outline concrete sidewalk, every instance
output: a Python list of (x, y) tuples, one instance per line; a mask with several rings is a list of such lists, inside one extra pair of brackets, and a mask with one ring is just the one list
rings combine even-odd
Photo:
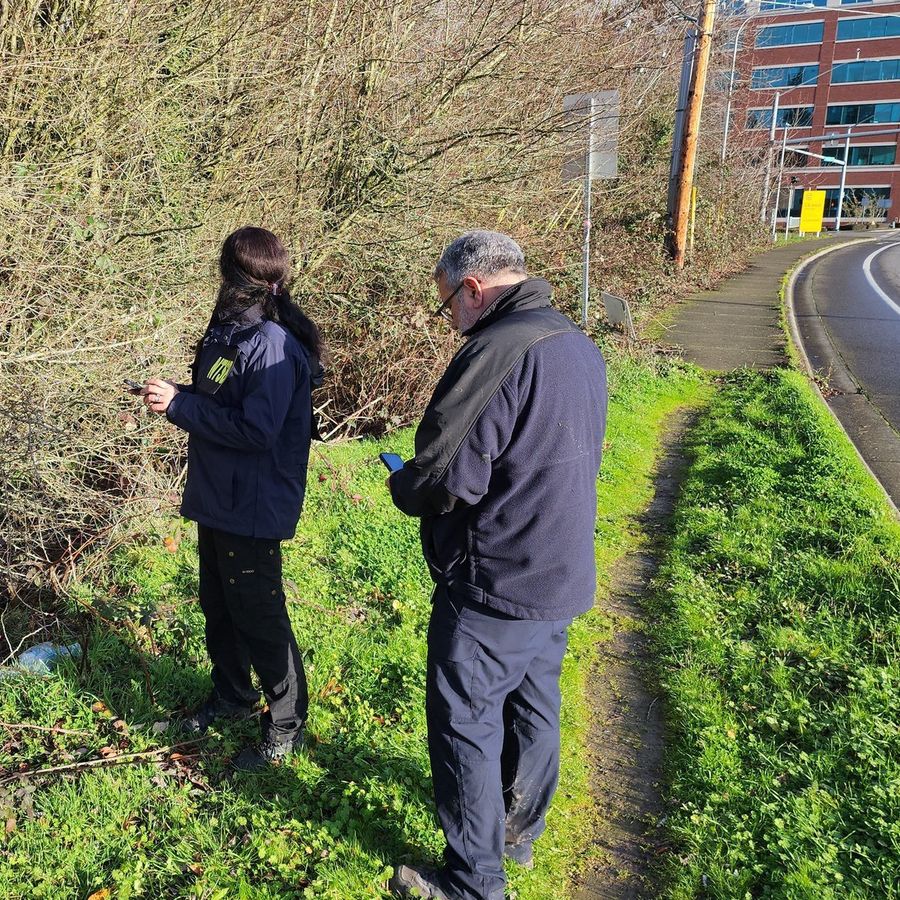
[[(678, 305), (662, 339), (680, 350), (685, 358), (708, 370), (727, 371), (738, 368), (766, 369), (788, 365), (780, 292), (785, 277), (803, 259), (817, 251), (876, 236), (870, 231), (803, 241), (776, 247), (755, 257), (746, 270), (725, 280), (717, 290), (697, 293)], [(881, 484), (894, 508), (900, 507), (900, 437), (858, 387), (835, 350), (817, 313), (806, 283), (801, 278), (799, 291), (794, 298), (801, 325), (794, 321), (794, 340), (812, 372), (827, 373), (828, 390), (823, 398), (847, 434), (871, 473)]]
[(828, 237), (778, 246), (755, 257), (746, 270), (725, 280), (716, 290), (702, 292), (689, 297), (679, 305), (663, 337), (664, 341), (679, 348), (685, 358), (706, 369), (724, 371), (742, 367), (764, 369), (787, 365), (785, 336), (781, 324), (781, 303), (779, 294), (784, 276), (797, 262), (817, 249), (827, 247), (834, 238)]

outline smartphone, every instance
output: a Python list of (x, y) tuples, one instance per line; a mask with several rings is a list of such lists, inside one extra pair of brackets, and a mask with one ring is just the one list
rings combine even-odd
[(392, 473), (401, 469), (405, 466), (403, 460), (398, 454), (392, 453), (382, 453), (378, 455), (381, 461), (388, 469)]
[(127, 388), (134, 391), (140, 391), (144, 389), (145, 385), (142, 383), (128, 378), (124, 378), (123, 381)]

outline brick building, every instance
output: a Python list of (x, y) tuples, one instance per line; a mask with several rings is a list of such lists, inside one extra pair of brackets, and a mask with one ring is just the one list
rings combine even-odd
[[(900, 0), (796, 0), (796, 8), (790, 8), (784, 0), (759, 0), (746, 6), (747, 20), (740, 34), (731, 139), (733, 149), (764, 145), (768, 139), (775, 92), (780, 94), (776, 120), (774, 172), (778, 176), (782, 140), (786, 129), (788, 140), (806, 139), (788, 146), (844, 160), (847, 134), (851, 135), (841, 225), (877, 217), (890, 222), (900, 218), (900, 133), (877, 134), (900, 127)], [(802, 189), (826, 189), (825, 227), (834, 227), (842, 166), (788, 151), (780, 179), (779, 218), (785, 217), (790, 185), (797, 187), (790, 215), (799, 216)]]

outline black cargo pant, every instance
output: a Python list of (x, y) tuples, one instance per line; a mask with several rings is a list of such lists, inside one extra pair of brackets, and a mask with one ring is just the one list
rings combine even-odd
[(428, 634), (426, 708), (430, 757), (437, 814), (447, 842), (441, 880), (453, 900), (503, 900), (505, 881), (503, 865), (504, 845), (528, 844), (540, 836), (545, 826), (545, 815), (557, 785), (559, 761), (560, 674), (570, 620), (542, 621), (516, 619), (480, 605), (456, 600), (441, 585), (436, 589)]
[(259, 700), (258, 692), (252, 688), (250, 677), (251, 664), (258, 676), (270, 710), (264, 720), (264, 729), (274, 737), (293, 735), (305, 725), (308, 706), (307, 686), (302, 661), (287, 613), (282, 583), (281, 542), (240, 536), (200, 525), (198, 531), (199, 573), (199, 598), (206, 620), (206, 643), (213, 666), (212, 679), (217, 695), (232, 704), (253, 705)]

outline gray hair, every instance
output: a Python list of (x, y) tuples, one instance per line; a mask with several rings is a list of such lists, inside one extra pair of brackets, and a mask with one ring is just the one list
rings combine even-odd
[(466, 276), (476, 276), (487, 277), (509, 270), (519, 274), (526, 274), (524, 253), (518, 244), (510, 237), (499, 232), (484, 230), (474, 230), (465, 233), (449, 244), (444, 250), (434, 270), (435, 281), (443, 276), (450, 285), (457, 286)]

